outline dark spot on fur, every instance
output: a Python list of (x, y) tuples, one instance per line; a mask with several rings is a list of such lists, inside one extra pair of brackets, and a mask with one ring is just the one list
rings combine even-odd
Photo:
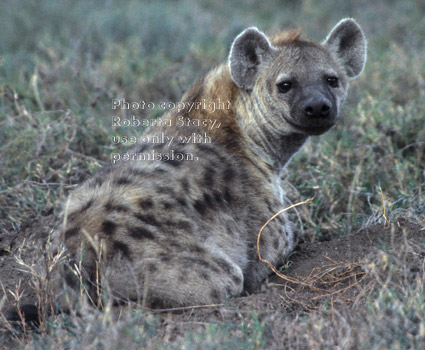
[(154, 226), (160, 227), (161, 225), (161, 223), (154, 217), (156, 216), (145, 214), (138, 213), (134, 215), (137, 219), (147, 224)]
[(223, 197), (221, 193), (219, 191), (215, 190), (214, 192), (213, 190), (213, 197), (215, 201), (219, 204), (222, 203), (223, 199)]
[(164, 174), (169, 173), (169, 170), (165, 168), (163, 168), (157, 167), (152, 174), (157, 175), (158, 173), (160, 174)]
[(163, 202), (163, 206), (165, 210), (168, 210), (174, 207), (174, 204), (170, 202)]
[(77, 210), (67, 215), (67, 219), (70, 221), (74, 221), (75, 220), (81, 215), (85, 213), (92, 205), (94, 201), (93, 199), (90, 199), (84, 206)]
[(138, 149), (138, 153), (142, 153), (146, 151), (148, 149), (148, 145), (149, 144), (145, 143), (141, 145), (140, 145)]
[(176, 200), (177, 201), (179, 205), (183, 206), (183, 207), (187, 205), (186, 200), (183, 198), (180, 197), (176, 198)]
[(216, 268), (211, 266), (207, 261), (202, 259), (200, 260), (194, 259), (197, 263), (198, 264), (208, 269), (210, 269), (217, 273), (219, 271)]
[(267, 204), (267, 208), (269, 212), (273, 213), (274, 211), (273, 212), (273, 208), (270, 203), (269, 201)]
[(215, 174), (215, 170), (211, 167), (207, 167), (205, 171), (204, 176), (202, 181), (202, 185), (206, 187), (213, 187), (214, 178)]
[(192, 232), (192, 224), (188, 221), (182, 220), (178, 220), (175, 225), (179, 229), (185, 230), (187, 232)]
[(117, 241), (114, 241), (113, 244), (113, 250), (117, 250), (117, 251), (121, 252), (122, 255), (128, 259), (131, 260), (131, 255), (129, 247), (125, 243)]
[(71, 228), (65, 231), (64, 235), (66, 240), (67, 239), (68, 239), (78, 234), (80, 230), (80, 227), (75, 227)]
[(131, 183), (130, 179), (126, 177), (119, 177), (118, 179), (114, 180), (114, 183), (118, 185), (126, 185)]
[(145, 177), (151, 175), (151, 173), (146, 171), (145, 169), (131, 168), (129, 168), (128, 171), (131, 175), (138, 177)]
[(81, 213), (84, 212), (89, 209), (92, 205), (94, 201), (93, 199), (90, 199), (80, 210)]
[(275, 238), (273, 242), (273, 245), (274, 249), (278, 250), (276, 249), (278, 249), (280, 244), (278, 243), (280, 243), (279, 238)]
[(170, 261), (171, 259), (170, 255), (164, 252), (158, 254), (158, 257), (161, 261), (162, 262), (166, 263)]
[(172, 240), (174, 241), (169, 241), (168, 246), (179, 249), (182, 247), (180, 243), (177, 241), (176, 241)]
[(140, 199), (138, 203), (140, 207), (144, 210), (147, 210), (153, 208), (154, 204), (154, 202), (149, 198), (145, 199)]
[(128, 228), (131, 237), (132, 237), (136, 239), (154, 239), (155, 237), (153, 233), (147, 229), (142, 227), (132, 227)]
[(210, 195), (206, 193), (203, 194), (203, 199), (206, 206), (211, 208), (215, 207), (215, 203)]
[(211, 279), (210, 275), (205, 271), (203, 270), (199, 270), (198, 273), (201, 278), (202, 279), (208, 281), (212, 280)]
[(147, 265), (148, 270), (150, 273), (154, 273), (157, 272), (158, 269), (156, 265), (152, 263), (151, 263)]
[(173, 166), (171, 167), (176, 167), (176, 168), (181, 166), (182, 164), (183, 166), (183, 162), (181, 161), (179, 161), (175, 159), (161, 159), (161, 161), (168, 165)]
[(216, 148), (204, 143), (199, 143), (201, 144), (197, 144), (197, 146), (199, 150), (214, 156), (219, 160), (219, 164), (220, 163), (228, 164), (227, 163), (225, 159), (219, 152)]
[(194, 244), (193, 244), (189, 246), (190, 251), (194, 253), (203, 254), (207, 253), (206, 252), (204, 248), (198, 245)]
[(169, 227), (174, 227), (176, 226), (176, 222), (172, 220), (168, 220), (170, 219), (162, 221), (163, 224)]
[(181, 181), (182, 189), (185, 190), (183, 191), (187, 193), (189, 190), (190, 186), (187, 178), (183, 178), (185, 179), (181, 179)]
[(223, 175), (223, 181), (226, 183), (231, 182), (234, 178), (236, 174), (235, 173), (234, 169), (232, 167), (228, 167), (224, 170)]
[(193, 206), (194, 208), (199, 214), (204, 215), (205, 215), (207, 208), (204, 202), (200, 200), (196, 200)]
[(117, 226), (118, 225), (109, 220), (104, 220), (101, 227), (102, 232), (107, 235), (112, 235), (115, 233)]
[[(78, 211), (75, 211), (71, 213), (67, 214), (67, 220), (70, 222), (74, 221), (81, 215), (80, 210), (76, 210)], [(63, 217), (62, 218), (61, 216), (60, 221), (63, 221)]]
[(158, 186), (156, 189), (157, 192), (159, 193), (166, 194), (170, 195), (174, 197), (175, 196), (175, 192), (173, 188), (166, 186)]
[(224, 196), (225, 201), (229, 204), (233, 201), (232, 194), (231, 196), (230, 189), (227, 187), (225, 187), (223, 196)]
[(214, 288), (213, 288), (210, 293), (210, 297), (211, 297), (213, 301), (218, 301), (222, 298), (220, 298), (220, 294), (218, 290)]
[(165, 144), (161, 143), (155, 143), (157, 144), (153, 144), (151, 147), (156, 150), (162, 150), (164, 148)]
[(112, 201), (108, 201), (104, 206), (105, 210), (110, 211), (124, 212), (128, 212), (129, 210), (130, 209), (126, 206), (119, 204), (113, 204), (113, 202)]
[(226, 148), (233, 150), (240, 149), (239, 142), (239, 136), (232, 127), (226, 126), (221, 128), (221, 133), (226, 136), (225, 137)]

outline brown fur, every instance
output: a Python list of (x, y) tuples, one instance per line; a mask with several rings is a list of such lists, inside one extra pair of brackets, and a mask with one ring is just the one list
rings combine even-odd
[[(168, 112), (161, 120), (172, 123), (158, 127), (150, 127), (145, 136), (164, 135), (175, 138), (171, 145), (149, 143), (134, 146), (129, 152), (135, 156), (134, 160), (123, 160), (101, 171), (70, 194), (62, 217), (63, 225), (53, 236), (57, 248), (62, 241), (67, 247), (68, 262), (54, 275), (61, 305), (66, 309), (66, 300), (61, 293), (66, 285), (77, 291), (81, 280), (95, 304), (99, 288), (109, 291), (116, 302), (132, 300), (153, 306), (176, 306), (222, 302), (227, 297), (256, 290), (269, 272), (268, 267), (258, 261), (256, 246), (257, 234), (264, 223), (275, 213), (286, 206), (280, 184), (280, 171), (311, 135), (324, 133), (336, 123), (340, 106), (346, 95), (348, 77), (346, 67), (355, 72), (364, 62), (349, 62), (350, 55), (338, 56), (325, 45), (311, 44), (300, 39), (300, 31), (286, 32), (272, 37), (271, 42), (255, 28), (250, 28), (236, 38), (230, 53), (229, 62), (221, 65), (200, 78), (182, 98), (184, 103), (227, 103), (225, 108), (212, 113), (204, 109), (186, 109)], [(281, 214), (262, 234), (260, 243), (262, 257), (277, 266), (281, 264), (297, 243), (297, 236), (286, 216)], [(342, 34), (359, 46), (359, 29), (348, 20), (335, 29), (328, 45), (334, 49)], [(141, 160), (136, 157), (145, 152), (156, 152), (162, 155), (171, 151), (195, 155), (197, 160)], [(203, 135), (212, 142), (189, 143), (179, 142), (177, 137), (189, 137), (194, 133)], [(179, 126), (181, 118), (201, 125)], [(201, 122), (214, 120), (220, 127), (211, 128)], [(355, 59), (361, 59), (362, 48), (357, 46)], [(338, 78), (336, 85), (328, 76)], [(283, 83), (292, 84), (288, 91)]]
[(285, 31), (271, 36), (270, 40), (273, 45), (280, 47), (287, 45), (295, 44), (299, 42), (301, 38), (302, 32), (301, 28), (298, 30)]

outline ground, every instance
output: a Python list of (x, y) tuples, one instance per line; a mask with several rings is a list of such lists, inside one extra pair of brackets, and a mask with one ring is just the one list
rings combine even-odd
[[(111, 136), (131, 136), (144, 132), (127, 128), (116, 129), (111, 126), (111, 100), (115, 98), (156, 103), (178, 101), (200, 74), (223, 62), (236, 35), (251, 25), (271, 34), (284, 29), (302, 28), (304, 38), (322, 41), (331, 28), (343, 18), (353, 17), (362, 27), (368, 40), (368, 57), (364, 73), (352, 83), (337, 126), (321, 137), (312, 137), (288, 165), (283, 181), (290, 203), (296, 203), (314, 197), (310, 203), (297, 207), (293, 220), (304, 235), (305, 241), (280, 270), (290, 281), (274, 276), (256, 294), (230, 299), (224, 306), (155, 313), (136, 307), (121, 310), (118, 316), (107, 308), (101, 312), (83, 306), (71, 314), (47, 317), (37, 332), (16, 330), (0, 320), (0, 347), (28, 349), (244, 349), (421, 349), (425, 341), (425, 275), (424, 271), (425, 205), (425, 2), (418, 0), (322, 0), (319, 5), (311, 0), (281, 1), (238, 0), (227, 2), (205, 0), (155, 1), (100, 1), (3, 0), (0, 15), (0, 281), (3, 286), (0, 291), (0, 318), (14, 302), (15, 285), (22, 277), (21, 301), (50, 301), (44, 292), (42, 268), (46, 263), (44, 242), (54, 223), (59, 204), (69, 191), (110, 161), (111, 153), (125, 150), (126, 146), (113, 144)], [(21, 255), (26, 265), (34, 262), (31, 288), (15, 257)], [(139, 118), (155, 118), (165, 112), (157, 108), (136, 113)]]
[[(195, 334), (209, 325), (220, 324), (237, 324), (254, 313), (260, 322), (266, 325), (271, 333), (264, 342), (272, 347), (277, 345), (284, 339), (290, 339), (292, 328), (286, 329), (281, 326), (281, 319), (293, 319), (322, 310), (328, 309), (331, 318), (355, 310), (365, 303), (365, 293), (370, 294), (378, 291), (381, 283), (374, 270), (384, 256), (390, 259), (402, 259), (410, 281), (424, 273), (422, 262), (425, 256), (425, 234), (423, 226), (401, 219), (395, 223), (373, 225), (346, 236), (324, 236), (319, 241), (301, 243), (281, 271), (281, 277), (273, 272), (257, 293), (230, 299), (223, 305), (189, 308), (183, 308), (179, 310), (147, 310), (145, 315), (159, 315), (159, 333), (157, 337), (164, 343), (175, 342), (186, 337), (188, 333)], [(6, 294), (5, 315), (15, 302), (11, 292), (16, 292), (18, 287), (21, 294), (20, 303), (37, 301), (37, 293), (31, 285), (31, 274), (20, 272), (24, 267), (19, 262), (17, 257), (30, 264), (39, 262), (42, 257), (48, 234), (52, 229), (55, 218), (51, 215), (23, 224), (20, 230), (7, 232), (0, 236), (0, 279), (2, 286), (1, 298)], [(10, 333), (2, 335), (11, 346), (14, 340)], [(384, 278), (391, 278), (390, 272), (383, 269)], [(120, 313), (122, 309), (114, 310), (115, 318)]]

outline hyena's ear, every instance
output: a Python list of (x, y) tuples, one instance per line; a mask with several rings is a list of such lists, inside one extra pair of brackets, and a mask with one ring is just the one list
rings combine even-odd
[(253, 87), (260, 64), (275, 50), (265, 35), (255, 27), (250, 27), (237, 36), (232, 44), (229, 56), (229, 64), (231, 77), (238, 87), (248, 90)]
[(361, 28), (353, 19), (343, 19), (331, 30), (323, 44), (330, 49), (330, 50), (343, 65), (346, 71), (348, 78), (353, 79), (357, 77), (362, 71), (365, 65), (366, 59), (366, 53), (367, 45), (365, 37)]

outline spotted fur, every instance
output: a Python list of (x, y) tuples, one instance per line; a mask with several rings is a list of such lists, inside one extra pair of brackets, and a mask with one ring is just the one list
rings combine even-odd
[[(78, 290), (77, 282), (83, 280), (93, 301), (99, 286), (109, 291), (117, 301), (133, 300), (153, 306), (182, 306), (223, 302), (227, 298), (256, 290), (269, 273), (269, 268), (259, 261), (256, 249), (257, 234), (264, 223), (274, 214), (285, 206), (280, 181), (281, 170), (310, 136), (324, 133), (336, 123), (341, 105), (347, 93), (348, 81), (361, 73), (366, 59), (366, 42), (362, 31), (355, 21), (347, 18), (338, 24), (322, 44), (301, 39), (300, 32), (285, 32), (269, 38), (256, 28), (249, 28), (236, 37), (232, 45), (228, 60), (199, 79), (182, 98), (184, 103), (229, 102), (229, 108), (219, 109), (212, 113), (205, 109), (171, 111), (163, 116), (172, 126), (151, 127), (146, 135), (189, 136), (193, 133), (207, 133), (212, 143), (160, 144), (136, 145), (131, 151), (183, 152), (192, 154), (198, 158), (192, 161), (149, 161), (137, 160), (121, 161), (100, 172), (70, 194), (64, 211), (63, 226), (56, 232), (55, 241), (65, 243), (68, 258), (56, 280)], [(261, 236), (261, 255), (277, 267), (297, 244), (297, 237), (287, 217), (283, 215), (269, 224)], [(199, 121), (213, 119), (219, 122), (220, 127), (210, 128), (206, 125), (181, 127), (176, 126), (180, 117)], [(76, 278), (76, 266), (80, 266), (80, 278)], [(58, 288), (63, 289), (63, 284), (58, 282)]]

